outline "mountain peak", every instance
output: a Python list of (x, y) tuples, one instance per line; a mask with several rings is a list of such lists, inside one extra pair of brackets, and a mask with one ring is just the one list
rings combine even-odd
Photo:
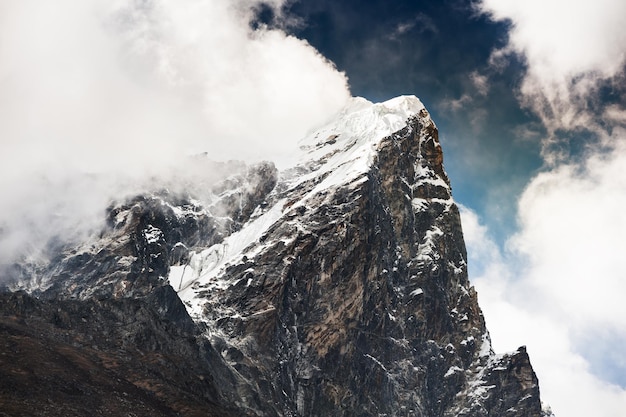
[[(117, 379), (128, 369), (136, 387), (159, 397), (172, 413), (218, 415), (317, 416), (483, 416), (540, 417), (539, 385), (525, 350), (495, 356), (474, 289), (467, 276), (467, 260), (459, 216), (444, 169), (437, 129), (420, 100), (413, 96), (402, 96), (377, 104), (356, 97), (334, 118), (301, 140), (299, 162), (280, 172), (271, 163), (234, 165), (199, 199), (188, 193), (160, 192), (109, 207), (109, 228), (87, 249), (63, 248), (49, 265), (38, 272), (46, 284), (37, 294), (42, 301), (24, 301), (25, 295), (9, 297), (10, 304), (39, 317), (41, 332), (57, 343), (53, 322), (66, 329), (65, 337), (88, 341), (84, 349), (106, 352), (119, 362)], [(162, 349), (177, 360), (155, 359), (143, 368), (127, 358), (155, 358)], [(80, 311), (86, 320), (76, 323), (67, 311)]]

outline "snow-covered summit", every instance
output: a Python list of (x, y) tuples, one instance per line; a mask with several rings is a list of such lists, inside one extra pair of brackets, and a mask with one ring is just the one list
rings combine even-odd
[(459, 213), (452, 197), (436, 127), (422, 103), (415, 96), (402, 96), (377, 104), (356, 97), (335, 117), (300, 140), (299, 161), (279, 174), (277, 184), (242, 227), (211, 247), (191, 253), (188, 263), (172, 266), (169, 279), (195, 321), (203, 323), (212, 342), (242, 375), (256, 379), (260, 373), (268, 382), (260, 390), (270, 403), (291, 409), (277, 415), (395, 415), (405, 409), (407, 415), (468, 416), (488, 415), (539, 416), (538, 387), (525, 352), (495, 358), (475, 293), (468, 280), (466, 258)]
[[(275, 193), (274, 204), (261, 210), (240, 230), (227, 237), (224, 241), (191, 256), (188, 265), (172, 266), (169, 280), (189, 307), (192, 315), (200, 318), (204, 299), (196, 295), (210, 286), (227, 287), (229, 283), (218, 278), (229, 267), (259, 251), (259, 240), (272, 226), (293, 209), (311, 204), (322, 204), (318, 194), (328, 194), (338, 187), (348, 184), (354, 187), (367, 180), (369, 172), (383, 140), (407, 127), (410, 120), (419, 116), (422, 124), (434, 128), (434, 124), (421, 101), (416, 96), (400, 96), (381, 103), (373, 103), (361, 97), (355, 97), (333, 118), (324, 125), (314, 130), (299, 141), (301, 154), (295, 166), (283, 173), (277, 189), (283, 189), (282, 193)], [(422, 180), (432, 181), (437, 174), (430, 169), (429, 177)], [(447, 187), (442, 179), (437, 180)]]
[(381, 103), (373, 103), (361, 97), (352, 98), (346, 106), (333, 118), (323, 126), (319, 127), (299, 141), (301, 149), (306, 151), (297, 162), (301, 163), (305, 160), (315, 159), (331, 151), (342, 150), (350, 155), (349, 150), (354, 147), (368, 147), (406, 126), (407, 120), (421, 113), (425, 118), (428, 114), (424, 106), (416, 96), (400, 96)]
[(381, 103), (373, 103), (361, 97), (355, 97), (333, 118), (324, 125), (314, 130), (299, 141), (301, 153), (296, 166), (302, 169), (295, 171), (302, 174), (304, 168), (310, 171), (307, 175), (300, 175), (296, 178), (290, 178), (289, 181), (295, 184), (305, 182), (317, 177), (324, 177), (323, 181), (317, 184), (313, 193), (341, 184), (348, 183), (362, 177), (369, 169), (377, 152), (381, 141), (406, 127), (409, 120), (418, 116), (427, 124), (435, 126), (421, 101), (416, 96), (400, 96)]

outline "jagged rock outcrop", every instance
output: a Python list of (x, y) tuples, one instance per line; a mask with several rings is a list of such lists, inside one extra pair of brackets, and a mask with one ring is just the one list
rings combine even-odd
[[(150, 374), (151, 378), (124, 377), (155, 415), (191, 415), (202, 412), (209, 415), (308, 416), (541, 416), (538, 382), (524, 348), (506, 355), (494, 355), (474, 289), (468, 281), (465, 249), (458, 210), (452, 198), (436, 127), (416, 97), (401, 97), (375, 105), (358, 98), (333, 120), (301, 141), (302, 157), (296, 165), (280, 173), (269, 163), (245, 168), (213, 184), (211, 197), (200, 201), (187, 194), (157, 193), (109, 207), (108, 228), (97, 241), (80, 248), (62, 248), (52, 262), (39, 270), (30, 285), (32, 296), (22, 293), (5, 295), (9, 306), (22, 299), (35, 306), (30, 309), (7, 307), (2, 312), (7, 330), (16, 334), (19, 321), (31, 316), (53, 343), (71, 343), (79, 351), (82, 345), (94, 364), (101, 359), (96, 352), (114, 352), (120, 365), (111, 372), (129, 368), (131, 375)], [(75, 311), (93, 311), (86, 322), (77, 321)], [(53, 328), (70, 329), (65, 337), (56, 336)]]

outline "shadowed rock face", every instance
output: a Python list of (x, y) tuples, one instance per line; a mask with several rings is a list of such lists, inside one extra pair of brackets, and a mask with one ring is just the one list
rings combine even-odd
[[(0, 415), (15, 416), (84, 416), (88, 415), (143, 416), (236, 416), (235, 408), (223, 405), (231, 402), (220, 397), (215, 385), (235, 387), (226, 370), (219, 371), (220, 363), (210, 345), (201, 341), (191, 329), (193, 325), (180, 301), (170, 287), (163, 287), (144, 299), (94, 300), (67, 300), (47, 301), (33, 298), (22, 292), (0, 295), (0, 376)], [(168, 311), (158, 311), (156, 305), (173, 307)]]
[[(35, 278), (36, 298), (22, 292), (4, 295), (1, 330), (17, 343), (29, 343), (28, 353), (47, 346), (55, 363), (73, 363), (78, 376), (87, 366), (99, 379), (77, 378), (88, 388), (123, 410), (129, 397), (149, 415), (175, 415), (360, 416), (541, 416), (538, 382), (524, 348), (507, 355), (494, 355), (474, 289), (468, 282), (465, 249), (458, 210), (452, 198), (436, 127), (417, 98), (405, 97), (378, 105), (356, 103), (303, 142), (303, 158), (298, 165), (279, 174), (271, 164), (245, 167), (213, 187), (215, 199), (205, 202), (158, 193), (109, 208), (109, 227), (86, 255), (78, 249), (64, 248)], [(24, 390), (25, 364), (0, 370)], [(33, 403), (7, 391), (7, 381), (1, 394), (14, 405)], [(82, 410), (102, 410), (102, 403), (87, 403)], [(50, 386), (44, 376), (37, 376), (38, 386)], [(70, 397), (58, 401), (74, 405)]]

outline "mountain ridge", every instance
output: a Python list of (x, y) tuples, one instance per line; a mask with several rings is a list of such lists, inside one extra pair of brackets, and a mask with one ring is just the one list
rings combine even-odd
[[(62, 250), (57, 261), (40, 271), (35, 278), (49, 286), (33, 294), (46, 302), (102, 303), (103, 311), (119, 309), (117, 301), (149, 306), (139, 321), (155, 332), (148, 338), (143, 326), (132, 326), (122, 338), (137, 341), (138, 351), (158, 353), (159, 349), (179, 351), (173, 334), (180, 331), (190, 343), (172, 368), (165, 363), (153, 365), (160, 375), (159, 389), (139, 378), (132, 383), (183, 416), (182, 392), (162, 387), (184, 385), (184, 367), (192, 361), (202, 377), (193, 400), (201, 410), (203, 401), (218, 414), (297, 416), (313, 415), (418, 416), (542, 416), (538, 382), (524, 347), (510, 354), (494, 355), (476, 294), (467, 277), (467, 259), (458, 210), (452, 198), (449, 179), (445, 173), (437, 128), (422, 103), (415, 96), (402, 96), (376, 105), (357, 97), (335, 118), (300, 141), (301, 158), (292, 167), (279, 171), (271, 164), (241, 165), (213, 185), (210, 201), (200, 202), (184, 192), (153, 194), (108, 208), (109, 227), (93, 251)], [(172, 329), (164, 330), (153, 322), (170, 323)], [(160, 336), (177, 348), (160, 344)], [(82, 332), (90, 335), (89, 325)]]

